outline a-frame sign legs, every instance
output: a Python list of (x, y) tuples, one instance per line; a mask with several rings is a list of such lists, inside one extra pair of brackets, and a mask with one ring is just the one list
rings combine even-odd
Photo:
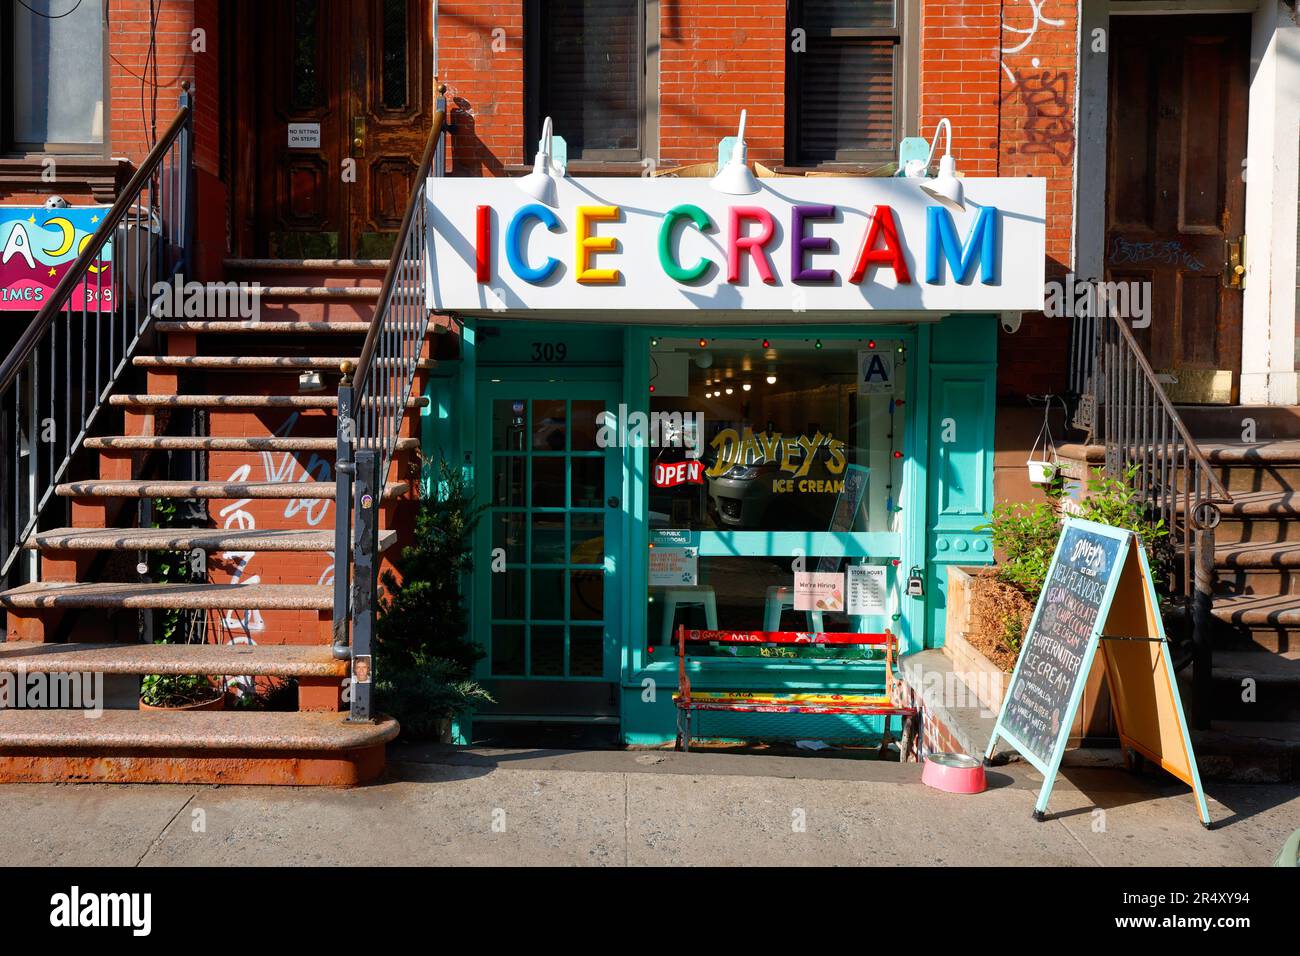
[(1137, 537), (1130, 531), (1075, 519), (1067, 519), (984, 757), (989, 760), (1000, 736), (1045, 776), (1032, 816), (1043, 821), (1088, 676), (1101, 654), (1122, 746), (1144, 756), (1191, 786), (1203, 826), (1210, 827), (1208, 808), (1201, 785), (1148, 561)]
[(1201, 823), (1209, 829), (1211, 821), (1192, 745), (1178, 684), (1146, 554), (1134, 536), (1126, 571), (1121, 577), (1102, 631), (1101, 650), (1121, 747), (1139, 754), (1184, 782), (1193, 790)]

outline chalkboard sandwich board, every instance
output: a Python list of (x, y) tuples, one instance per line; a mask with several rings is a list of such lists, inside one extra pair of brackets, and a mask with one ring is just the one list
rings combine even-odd
[(1160, 765), (1192, 787), (1202, 823), (1208, 827), (1210, 820), (1192, 748), (1148, 562), (1137, 536), (1130, 531), (1067, 517), (986, 753), (987, 760), (1000, 736), (1045, 776), (1034, 812), (1034, 818), (1042, 820), (1088, 677), (1094, 666), (1104, 666), (1122, 746)]

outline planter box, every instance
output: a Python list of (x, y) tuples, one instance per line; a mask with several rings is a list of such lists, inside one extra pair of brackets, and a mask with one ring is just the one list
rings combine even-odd
[[(953, 666), (982, 705), (995, 712), (999, 712), (1011, 674), (1003, 671), (965, 638), (972, 628), (971, 611), (971, 593), (981, 572), (991, 570), (991, 566), (949, 566), (945, 642), (941, 652), (953, 662)], [(1071, 734), (1071, 746), (1075, 745), (1086, 737), (1108, 740), (1116, 735), (1103, 668), (1096, 666), (1086, 680), (1084, 692)]]
[(982, 706), (995, 713), (999, 711), (1010, 677), (965, 639), (971, 625), (971, 589), (982, 567), (948, 566), (948, 579), (945, 643), (941, 650), (953, 663), (954, 669), (976, 696)]

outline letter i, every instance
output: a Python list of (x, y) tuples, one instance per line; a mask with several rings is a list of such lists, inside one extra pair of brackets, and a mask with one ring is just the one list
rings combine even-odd
[(480, 204), (476, 209), (476, 278), (479, 283), (489, 283), (491, 276), (491, 246), (492, 240), (491, 217), (492, 210), (490, 206)]

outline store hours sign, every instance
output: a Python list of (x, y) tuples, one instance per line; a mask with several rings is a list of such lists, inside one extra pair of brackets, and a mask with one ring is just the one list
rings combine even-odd
[(1030, 311), (1043, 308), (1046, 181), (1040, 178), (966, 178), (964, 210), (950, 211), (924, 195), (915, 180), (891, 178), (781, 178), (760, 180), (760, 192), (749, 197), (720, 194), (704, 179), (644, 178), (559, 179), (555, 207), (536, 202), (510, 178), (429, 178), (427, 299), (431, 309), (485, 312), (524, 310), (599, 312), (601, 321), (635, 320), (637, 311), (792, 312)]

